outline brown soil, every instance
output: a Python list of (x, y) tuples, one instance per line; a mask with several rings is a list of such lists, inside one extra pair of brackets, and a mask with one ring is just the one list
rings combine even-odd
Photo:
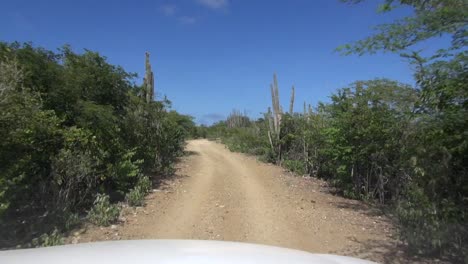
[(326, 183), (320, 180), (295, 176), (285, 171), (280, 167), (259, 162), (253, 157), (231, 152), (222, 145), (208, 140), (193, 140), (188, 143), (187, 150), (190, 155), (184, 157), (178, 165), (176, 176), (167, 181), (147, 197), (145, 206), (137, 209), (127, 208), (119, 224), (104, 228), (89, 226), (68, 238), (68, 243), (76, 243), (105, 240), (136, 239), (193, 239), (239, 241), (272, 245), (303, 250), (315, 253), (329, 253), (352, 256), (387, 263), (408, 263), (413, 261), (403, 254), (397, 240), (393, 238), (394, 230), (389, 219), (378, 210), (361, 202), (347, 199), (331, 194)]

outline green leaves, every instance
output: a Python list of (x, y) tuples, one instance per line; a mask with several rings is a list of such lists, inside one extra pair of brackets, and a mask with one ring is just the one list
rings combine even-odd
[(382, 13), (388, 12), (394, 9), (394, 7), (392, 6), (390, 2), (386, 2), (380, 5), (379, 6), (377, 12)]
[[(66, 45), (57, 53), (34, 47), (30, 44), (0, 43), (0, 138), (0, 163), (3, 167), (0, 171), (0, 237), (5, 237), (7, 242), (16, 245), (18, 239), (33, 239), (27, 235), (34, 233), (50, 233), (52, 227), (56, 227), (62, 232), (68, 225), (65, 215), (82, 213), (90, 208), (98, 192), (111, 195), (114, 200), (123, 200), (127, 192), (138, 189), (143, 197), (147, 192), (151, 182), (140, 174), (151, 172), (157, 175), (170, 173), (173, 162), (182, 153), (185, 137), (189, 135), (194, 125), (191, 117), (168, 111), (169, 101), (147, 103), (136, 96), (138, 88), (130, 82), (135, 75), (125, 72), (121, 67), (109, 64), (106, 58), (95, 52), (87, 50), (80, 55)], [(109, 198), (98, 197), (91, 214), (93, 221), (105, 224), (115, 218), (116, 210)], [(25, 231), (22, 222), (28, 222), (32, 229)], [(20, 233), (27, 236), (18, 237)]]
[[(379, 25), (376, 29), (375, 34), (357, 42), (339, 47), (338, 51), (345, 55), (354, 54), (362, 55), (366, 53), (372, 54), (378, 51), (382, 51), (399, 52), (407, 49), (419, 42), (435, 37), (440, 37), (441, 35), (448, 34), (452, 36), (452, 49), (459, 49), (466, 45), (466, 18), (468, 14), (468, 6), (464, 0), (424, 1), (419, 0), (401, 1), (387, 0), (379, 7), (378, 12), (389, 12), (398, 6), (410, 7), (415, 11), (415, 15), (398, 20), (390, 24)], [(355, 3), (362, 1), (346, 1)], [(400, 2), (397, 4), (393, 3)]]
[(287, 159), (283, 161), (283, 165), (289, 170), (297, 174), (298, 175), (304, 175), (306, 172), (305, 163), (300, 160), (291, 160)]
[(50, 234), (44, 234), (39, 237), (32, 240), (32, 245), (35, 247), (46, 247), (62, 245), (64, 244), (64, 239), (58, 230), (58, 229), (55, 228)]
[[(408, 58), (415, 67), (415, 77), (419, 92), (411, 107), (405, 100), (398, 100), (404, 104), (397, 105), (397, 109), (406, 109), (400, 115), (405, 118), (407, 128), (398, 126), (383, 133), (382, 138), (390, 138), (395, 131), (402, 131), (400, 138), (394, 138), (395, 142), (402, 142), (401, 149), (392, 150), (404, 157), (395, 160), (398, 170), (392, 172), (397, 175), (402, 172), (406, 173), (404, 184), (405, 188), (398, 198), (399, 204), (397, 212), (401, 226), (400, 233), (403, 239), (407, 241), (411, 247), (428, 252), (434, 251), (445, 252), (459, 256), (468, 253), (461, 250), (463, 244), (467, 242), (466, 216), (467, 210), (466, 198), (468, 194), (467, 168), (468, 138), (466, 133), (468, 126), (468, 95), (466, 86), (468, 82), (467, 67), (468, 62), (466, 49), (468, 41), (467, 24), (468, 6), (465, 0), (431, 0), (427, 1), (415, 0), (404, 1), (386, 0), (380, 10), (386, 12), (392, 9), (390, 5), (398, 2), (400, 6), (411, 7), (415, 14), (389, 24), (380, 25), (375, 35), (339, 48), (343, 54), (361, 54), (383, 51), (399, 52), (403, 58)], [(424, 58), (417, 51), (407, 51), (419, 42), (446, 35), (452, 38), (450, 45), (441, 48), (431, 56)], [(391, 149), (392, 145), (387, 142), (382, 150)], [(388, 116), (378, 122), (389, 124)], [(376, 124), (372, 121), (368, 127), (371, 131)], [(394, 104), (386, 112), (394, 112)], [(390, 151), (382, 157), (392, 156)]]
[(143, 160), (135, 160), (134, 157), (136, 153), (135, 151), (129, 151), (122, 156), (116, 164), (108, 164), (108, 172), (111, 176), (112, 181), (114, 184), (115, 191), (119, 192), (124, 193), (132, 186), (135, 181), (134, 178), (141, 174), (141, 165), (143, 164)]
[(90, 211), (88, 213), (88, 220), (97, 225), (104, 226), (108, 226), (113, 223), (118, 219), (120, 212), (120, 208), (116, 205), (110, 203), (110, 199), (108, 195), (98, 194), (95, 199), (94, 204)]

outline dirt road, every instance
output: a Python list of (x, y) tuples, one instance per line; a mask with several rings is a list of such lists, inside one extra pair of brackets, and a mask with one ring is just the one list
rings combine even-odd
[(128, 209), (120, 224), (107, 228), (89, 228), (82, 234), (75, 234), (73, 242), (81, 242), (111, 239), (154, 239), (163, 238), (186, 239), (206, 239), (250, 242), (273, 245), (322, 253), (332, 253), (354, 256), (384, 262), (393, 261), (398, 254), (392, 234), (392, 226), (386, 217), (362, 203), (332, 195), (324, 182), (316, 179), (294, 176), (279, 167), (262, 163), (251, 157), (231, 152), (222, 145), (208, 140), (193, 140), (188, 143), (187, 150), (190, 154), (179, 163), (176, 178), (168, 181), (148, 196), (145, 207), (134, 209)]

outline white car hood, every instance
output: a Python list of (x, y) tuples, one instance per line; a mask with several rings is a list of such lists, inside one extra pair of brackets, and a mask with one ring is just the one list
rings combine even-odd
[(41, 248), (12, 250), (0, 252), (0, 263), (9, 264), (33, 264), (45, 263), (54, 264), (73, 263), (100, 264), (110, 263), (115, 264), (147, 264), (152, 263), (169, 264), (177, 264), (181, 263), (198, 264), (224, 263), (231, 264), (265, 263), (272, 264), (280, 263), (295, 264), (312, 264), (316, 263), (331, 264), (349, 264), (372, 263), (368, 261), (342, 256), (319, 254), (313, 254), (302, 251), (269, 246), (235, 242), (191, 240), (130, 240), (126, 241), (113, 241), (60, 246)]

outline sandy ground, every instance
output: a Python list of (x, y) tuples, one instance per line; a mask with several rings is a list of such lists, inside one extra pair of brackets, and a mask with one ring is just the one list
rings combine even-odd
[(388, 218), (375, 209), (361, 202), (347, 199), (331, 194), (325, 182), (312, 178), (305, 178), (292, 175), (280, 167), (259, 162), (253, 157), (231, 152), (222, 145), (208, 140), (192, 140), (187, 145), (188, 155), (179, 162), (176, 176), (166, 181), (148, 196), (144, 207), (126, 209), (118, 224), (106, 228), (90, 226), (74, 233), (68, 240), (69, 244), (103, 240), (140, 239), (193, 239), (239, 241), (272, 245), (303, 250), (315, 253), (329, 253), (352, 256), (387, 263), (409, 263), (408, 257), (404, 257), (397, 241), (393, 238), (394, 230)]

